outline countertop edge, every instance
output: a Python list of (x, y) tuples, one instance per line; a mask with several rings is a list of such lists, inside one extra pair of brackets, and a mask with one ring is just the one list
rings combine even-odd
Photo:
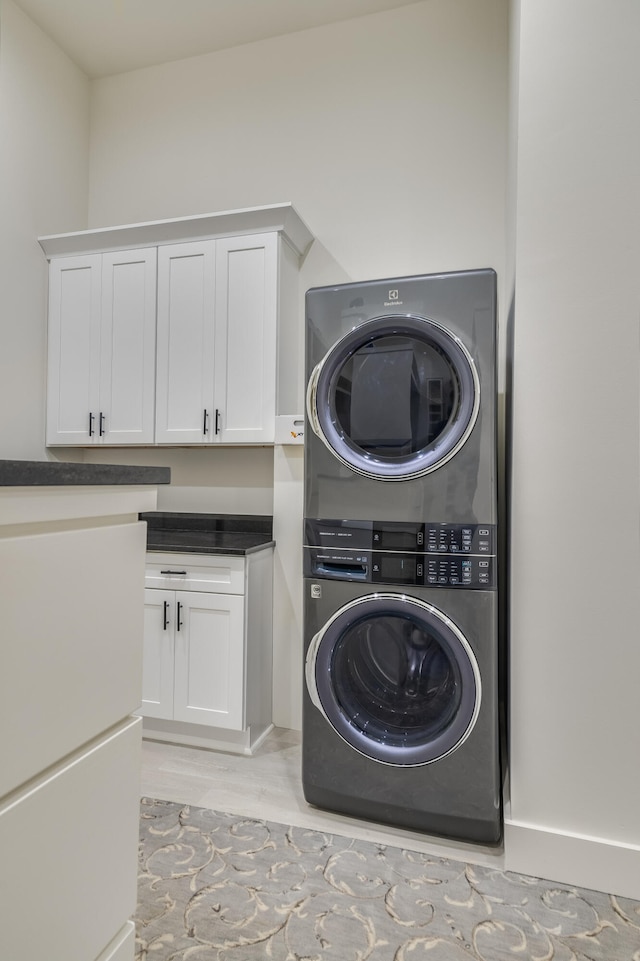
[(0, 488), (24, 487), (101, 486), (151, 486), (169, 484), (171, 480), (171, 472), (169, 467), (91, 464), (45, 461), (0, 460)]
[(155, 548), (147, 545), (146, 554), (177, 554), (209, 556), (219, 555), (220, 556), (244, 556), (265, 550), (274, 549), (276, 545), (275, 539), (264, 543), (246, 548), (228, 547), (214, 547), (207, 549), (200, 547), (191, 548), (181, 547), (170, 547), (164, 546)]

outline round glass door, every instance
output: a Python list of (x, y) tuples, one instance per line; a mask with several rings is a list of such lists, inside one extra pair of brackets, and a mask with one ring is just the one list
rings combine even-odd
[(420, 317), (408, 315), (377, 318), (356, 328), (334, 345), (310, 377), (307, 399), (311, 426), (339, 460), (354, 471), (380, 480), (404, 480), (428, 473), (449, 460), (465, 442), (474, 425), (479, 405), (479, 382), (473, 361), (461, 341), (440, 325)]
[(306, 667), (307, 683), (312, 700), (340, 736), (357, 751), (375, 760), (399, 766), (421, 765), (439, 759), (457, 748), (466, 738), (475, 724), (481, 697), (480, 675), (475, 657), (467, 641), (455, 625), (437, 609), (418, 599), (395, 594), (377, 594), (359, 598), (340, 609), (314, 638), (308, 652)]

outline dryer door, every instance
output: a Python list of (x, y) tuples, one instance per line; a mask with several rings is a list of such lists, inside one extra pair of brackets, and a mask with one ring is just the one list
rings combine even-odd
[(341, 462), (358, 473), (379, 480), (406, 480), (429, 473), (448, 461), (463, 445), (473, 428), (479, 408), (479, 382), (474, 362), (460, 339), (435, 322), (413, 315), (380, 317), (358, 326), (334, 345), (310, 376), (307, 394), (307, 409), (311, 427)]
[(415, 766), (435, 761), (454, 751), (469, 735), (477, 718), (481, 697), (481, 681), (477, 662), (468, 642), (453, 622), (435, 607), (418, 599), (392, 593), (364, 595), (343, 606), (311, 641), (306, 660), (306, 680), (311, 699), (339, 735), (358, 752), (372, 759), (392, 765)]

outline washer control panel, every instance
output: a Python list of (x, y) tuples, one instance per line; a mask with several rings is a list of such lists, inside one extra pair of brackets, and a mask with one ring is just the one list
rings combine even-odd
[(338, 520), (325, 520), (305, 519), (305, 546), (334, 547), (371, 550), (440, 553), (461, 553), (494, 555), (496, 551), (496, 526), (476, 524), (414, 523)]
[(314, 520), (307, 519), (305, 523), (304, 576), (371, 583), (491, 590), (497, 587), (497, 568), (495, 552), (496, 532), (494, 525), (402, 524), (358, 521)]
[(461, 525), (439, 524), (437, 525), (425, 525), (425, 546), (427, 551), (431, 553), (448, 553), (495, 554), (495, 525)]

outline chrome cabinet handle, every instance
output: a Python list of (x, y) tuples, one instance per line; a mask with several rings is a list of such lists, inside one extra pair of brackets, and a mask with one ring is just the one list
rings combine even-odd
[(169, 611), (169, 603), (166, 601), (164, 601), (163, 616), (163, 630), (166, 631), (168, 627), (169, 619), (168, 613)]
[(178, 601), (177, 606), (176, 631), (180, 631), (183, 624), (181, 620), (181, 615), (182, 603)]
[(94, 426), (93, 428), (94, 414), (91, 412), (89, 412), (89, 428), (88, 433), (91, 438), (94, 434)]
[(99, 412), (99, 436), (104, 436), (106, 432), (105, 426), (106, 420), (105, 416), (103, 412)]
[(205, 408), (203, 411), (203, 435), (206, 436), (208, 432), (208, 412)]
[(220, 428), (221, 412), (219, 409), (215, 409), (215, 433), (217, 436), (220, 432)]

